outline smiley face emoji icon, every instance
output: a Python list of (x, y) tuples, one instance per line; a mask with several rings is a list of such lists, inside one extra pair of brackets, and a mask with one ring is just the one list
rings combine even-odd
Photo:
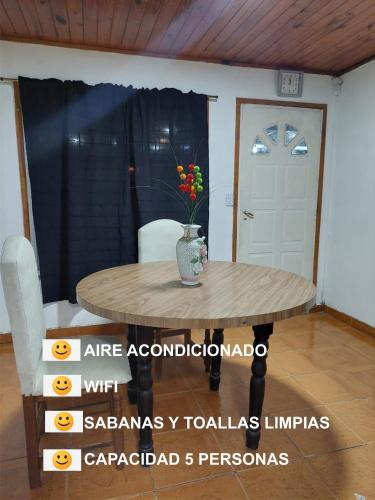
[(55, 416), (54, 423), (57, 430), (62, 431), (68, 431), (73, 427), (74, 423), (74, 419), (70, 412), (60, 412)]
[(72, 459), (71, 455), (68, 451), (64, 450), (59, 450), (54, 453), (52, 460), (53, 465), (58, 469), (61, 470), (65, 470), (69, 468), (72, 463)]
[(70, 356), (71, 352), (71, 345), (65, 340), (57, 340), (52, 346), (52, 355), (58, 360), (64, 360), (68, 358)]
[(68, 376), (60, 375), (53, 380), (52, 384), (52, 388), (55, 393), (56, 394), (60, 396), (69, 394), (72, 388), (72, 383)]

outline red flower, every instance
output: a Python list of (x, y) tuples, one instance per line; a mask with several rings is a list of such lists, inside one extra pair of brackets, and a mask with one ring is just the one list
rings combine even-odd
[(194, 164), (189, 164), (188, 168), (190, 171), (194, 171)]
[(192, 201), (196, 200), (197, 196), (193, 191), (190, 195), (190, 197)]

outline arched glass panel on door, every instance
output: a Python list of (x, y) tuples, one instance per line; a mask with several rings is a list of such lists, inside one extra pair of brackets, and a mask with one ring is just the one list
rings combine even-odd
[(274, 124), (269, 127), (265, 129), (265, 131), (266, 135), (270, 138), (273, 143), (276, 144), (278, 143), (278, 128), (277, 124)]
[(289, 124), (287, 124), (286, 123), (285, 128), (284, 145), (287, 146), (298, 134), (299, 133), (298, 129), (293, 126)]
[(261, 140), (259, 136), (257, 136), (251, 150), (252, 154), (259, 155), (269, 154), (271, 152), (270, 151), (266, 144)]
[(305, 139), (302, 139), (291, 151), (291, 155), (296, 156), (302, 156), (307, 154), (308, 152), (308, 147), (305, 141)]

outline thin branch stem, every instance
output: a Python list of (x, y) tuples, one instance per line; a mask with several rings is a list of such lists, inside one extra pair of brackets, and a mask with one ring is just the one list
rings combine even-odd
[[(160, 189), (157, 188), (152, 186), (138, 186), (140, 185), (136, 186), (130, 187), (130, 189), (143, 188), (150, 189), (154, 190), (161, 191)], [(178, 197), (174, 196), (170, 193), (167, 191), (162, 191), (163, 192), (170, 197), (179, 203), (182, 203), (180, 199)], [(185, 211), (186, 209), (186, 207), (183, 203), (182, 205)]]
[(193, 223), (196, 216), (203, 203), (208, 199), (208, 194), (205, 194), (196, 204), (191, 214), (190, 213), (189, 223), (191, 224)]
[(161, 180), (163, 179), (152, 178), (152, 180), (159, 182), (166, 186), (184, 203), (185, 207), (185, 209), (188, 209), (188, 205), (186, 199), (180, 193), (180, 192), (175, 189), (175, 188), (165, 181)]
[(203, 141), (203, 138), (202, 138), (198, 146), (194, 156), (194, 166), (196, 163), (198, 152)]

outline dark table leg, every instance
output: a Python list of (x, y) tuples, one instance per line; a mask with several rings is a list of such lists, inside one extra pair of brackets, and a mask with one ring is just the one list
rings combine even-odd
[[(128, 356), (132, 379), (128, 384), (128, 400), (130, 404), (137, 404), (137, 390), (138, 392), (137, 381), (138, 376), (137, 357), (133, 354)], [(136, 345), (136, 327), (133, 325), (128, 325), (128, 347)]]
[[(205, 332), (204, 344), (206, 347), (207, 349), (211, 344), (211, 333), (210, 329), (206, 329)], [(211, 362), (211, 358), (208, 353), (204, 357), (205, 372), (208, 373), (210, 372)]]
[[(220, 379), (221, 355), (219, 354), (212, 357), (211, 360), (211, 368), (209, 380), (210, 382), (210, 390), (215, 391), (219, 390)], [(215, 329), (212, 338), (212, 345), (216, 345), (220, 348), (223, 343), (224, 335), (224, 329)]]
[[(138, 409), (138, 414), (141, 419), (141, 427), (147, 416), (151, 421), (153, 417), (153, 394), (152, 387), (153, 383), (152, 372), (152, 358), (151, 354), (142, 356), (139, 352), (138, 359), (138, 393), (137, 397)], [(154, 340), (154, 329), (149, 327), (137, 326), (136, 329), (136, 339), (137, 351), (140, 345), (146, 345), (149, 352)], [(140, 428), (139, 452), (142, 454), (153, 453), (152, 429), (146, 426), (144, 429)]]
[[(259, 356), (255, 351), (256, 347), (262, 345), (268, 350), (268, 340), (273, 331), (273, 323), (255, 326), (253, 328), (255, 339), (253, 344), (254, 348), (254, 358), (251, 369), (252, 373), (250, 384), (249, 424), (249, 427), (246, 432), (246, 443), (247, 447), (254, 450), (258, 449), (260, 437), (260, 431), (261, 427), (260, 422), (265, 390), (265, 378), (267, 367), (266, 362), (267, 352), (265, 356)], [(259, 420), (259, 425), (257, 429), (254, 429), (254, 425), (250, 429), (250, 421), (251, 417), (257, 417)], [(258, 353), (262, 354), (263, 350)]]

